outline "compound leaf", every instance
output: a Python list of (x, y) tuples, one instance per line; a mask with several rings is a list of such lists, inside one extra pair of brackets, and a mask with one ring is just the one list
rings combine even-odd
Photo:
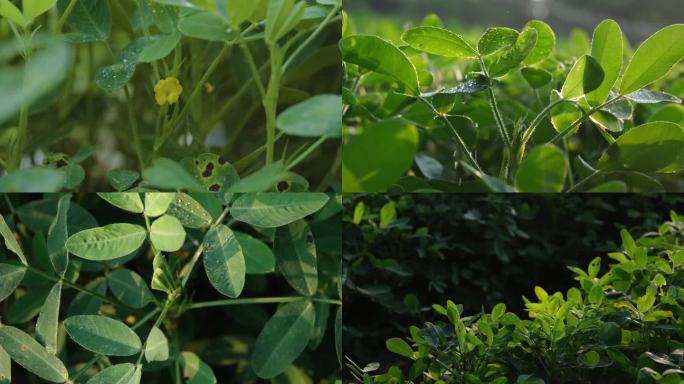
[(239, 243), (230, 229), (224, 225), (220, 225), (215, 228), (210, 229), (206, 234), (204, 240), (204, 267), (210, 282), (218, 291), (227, 296), (235, 298), (239, 296), (244, 286), (246, 269), (244, 257)]
[(23, 367), (30, 372), (48, 381), (56, 383), (62, 383), (68, 380), (69, 376), (68, 372), (62, 361), (48, 351), (29, 335), (18, 329), (10, 326), (0, 325), (0, 345), (11, 357), (15, 362)]
[(116, 223), (85, 230), (77, 233), (69, 237), (66, 244), (67, 250), (71, 253), (85, 259), (97, 261), (109, 260), (128, 255), (138, 249), (143, 243), (147, 235), (146, 229), (138, 225), (126, 223)]
[(251, 361), (254, 372), (260, 377), (266, 379), (272, 378), (285, 371), (290, 364), (299, 356), (306, 347), (313, 332), (315, 319), (315, 312), (313, 304), (308, 300), (299, 300), (282, 305), (265, 325), (255, 342)]
[(329, 198), (325, 193), (278, 193), (262, 192), (260, 193), (244, 194), (235, 201), (232, 206), (230, 212), (234, 219), (247, 223), (256, 227), (269, 228), (277, 227), (285, 225), (305, 217), (319, 210), (328, 202)]
[(68, 318), (64, 320), (64, 326), (71, 339), (84, 348), (90, 351), (100, 354), (110, 356), (130, 356), (140, 351), (141, 347), (141, 342), (137, 334), (121, 321), (98, 315), (76, 315)]
[(312, 296), (316, 293), (318, 286), (318, 274), (316, 249), (312, 233), (306, 221), (302, 220), (298, 220), (286, 226), (277, 228), (275, 236), (274, 249), (276, 256), (279, 269), (290, 285), (301, 294), (307, 296)]

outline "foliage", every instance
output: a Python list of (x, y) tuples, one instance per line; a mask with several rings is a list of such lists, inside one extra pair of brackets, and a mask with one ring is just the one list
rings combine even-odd
[[(0, 265), (0, 299), (3, 303), (0, 330), (0, 382), (36, 382), (36, 377), (54, 383), (160, 383), (164, 382), (221, 383), (323, 383), (335, 381), (339, 367), (341, 312), (339, 268), (341, 196), (311, 193), (271, 193), (220, 195), (219, 194), (149, 193), (105, 193), (78, 196), (49, 194), (41, 196), (6, 195), (0, 229), (5, 244)], [(307, 281), (308, 291), (300, 290), (301, 281)]]
[[(0, 105), (0, 170), (0, 192), (48, 192), (77, 189), (90, 191), (163, 189), (168, 190), (214, 191), (255, 192), (273, 190), (339, 189), (339, 147), (341, 106), (338, 44), (340, 33), (340, 0), (201, 0), (181, 1), (159, 0), (25, 0), (21, 8), (18, 1), (1, 0), (0, 5)], [(241, 176), (257, 176), (259, 183), (236, 187)], [(312, 121), (326, 122), (312, 127)]]
[(505, 196), (499, 195), (415, 194), (401, 195), (368, 194), (346, 197), (343, 221), (344, 245), (344, 301), (349, 314), (345, 319), (345, 353), (359, 361), (373, 359), (385, 363), (392, 360), (392, 356), (384, 353), (383, 341), (416, 321), (430, 321), (435, 317), (429, 303), (445, 301), (456, 294), (465, 311), (472, 312), (503, 302), (513, 312), (521, 314), (523, 309), (519, 301), (520, 296), (534, 294), (528, 282), (533, 281), (549, 290), (565, 289), (572, 282), (566, 271), (566, 266), (583, 266), (597, 254), (613, 250), (621, 240), (615, 231), (624, 228), (641, 232), (652, 230), (671, 209), (680, 209), (684, 200), (677, 195), (645, 196), (600, 195), (596, 196), (526, 195)]
[(343, 27), (342, 54), (347, 76), (343, 90), (344, 116), (343, 190), (350, 192), (397, 190), (411, 192), (445, 191), (542, 192), (582, 191), (605, 192), (680, 190), (683, 186), (681, 178), (684, 135), (680, 97), (663, 91), (669, 88), (682, 97), (681, 61), (684, 51), (675, 41), (684, 36), (684, 24), (675, 24), (659, 30), (633, 52), (616, 21), (606, 19), (596, 27), (591, 42), (584, 32), (573, 35), (571, 44), (557, 39), (553, 30), (543, 21), (532, 20), (519, 31), (501, 27), (489, 28), (474, 40), (445, 29), (437, 16), (429, 14), (419, 26), (408, 27), (401, 36), (401, 44), (396, 44), (382, 36), (353, 34), (353, 20), (348, 20)]
[(395, 367), (377, 376), (366, 375), (361, 368), (351, 364), (353, 373), (365, 383), (400, 383), (404, 382), (449, 383), (680, 383), (684, 382), (684, 306), (683, 301), (684, 253), (681, 249), (684, 220), (673, 212), (670, 220), (659, 226), (657, 232), (650, 232), (635, 240), (627, 230), (621, 230), (622, 248), (607, 255), (614, 263), (602, 269), (602, 257), (593, 258), (586, 268), (569, 267), (579, 285), (564, 292), (549, 293), (539, 285), (534, 288), (535, 299), (524, 299), (528, 319), (522, 319), (512, 312), (507, 312), (505, 304), (498, 304), (489, 310), (467, 315), (461, 306), (449, 300), (445, 306), (434, 304), (433, 309), (441, 316), (439, 321), (425, 323), (423, 327), (411, 326), (409, 338), (391, 338), (386, 344), (389, 350), (411, 360), (411, 367), (407, 374)]

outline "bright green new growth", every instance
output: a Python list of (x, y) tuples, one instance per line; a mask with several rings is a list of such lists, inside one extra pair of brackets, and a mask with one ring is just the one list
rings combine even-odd
[[(375, 192), (389, 190), (409, 192), (542, 192), (615, 191), (617, 185), (621, 191), (636, 192), (679, 189), (681, 183), (666, 175), (683, 171), (684, 147), (678, 144), (683, 129), (680, 114), (670, 112), (678, 106), (661, 107), (661, 103), (681, 104), (681, 95), (644, 88), (654, 85), (675, 93), (681, 91), (679, 71), (671, 71), (684, 57), (684, 26), (678, 24), (663, 28), (641, 44), (632, 57), (625, 57), (623, 32), (614, 20), (605, 20), (597, 26), (590, 41), (577, 32), (571, 40), (557, 44), (555, 32), (545, 22), (532, 20), (519, 31), (509, 28), (493, 27), (478, 36), (472, 34), (462, 36), (443, 27), (441, 21), (433, 17), (393, 38), (400, 38), (409, 47), (393, 45), (385, 36), (359, 35), (347, 30), (342, 40), (342, 56), (346, 64), (347, 81), (343, 90), (345, 139), (342, 162), (343, 190), (349, 192)], [(554, 147), (552, 161), (539, 161), (543, 153), (551, 154)], [(653, 127), (648, 134), (643, 126)]]

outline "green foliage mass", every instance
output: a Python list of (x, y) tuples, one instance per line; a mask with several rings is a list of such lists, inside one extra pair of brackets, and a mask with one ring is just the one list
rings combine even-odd
[(324, 383), (338, 381), (341, 344), (340, 230), (341, 196), (316, 193), (199, 194), (126, 192), (76, 195), (4, 195), (1, 208), (0, 233), (6, 245), (0, 249), (0, 298), (2, 302), (0, 330), (0, 383), (36, 382), (37, 378), (56, 383), (207, 383)]
[(493, 27), (479, 33), (447, 30), (438, 16), (429, 14), (420, 25), (407, 24), (401, 33), (386, 28), (387, 36), (356, 34), (354, 16), (346, 15), (341, 46), (347, 76), (343, 89), (344, 117), (343, 191), (352, 192), (406, 191), (412, 192), (620, 192), (682, 191), (683, 187), (684, 130), (682, 123), (684, 80), (681, 76), (684, 48), (677, 42), (684, 38), (684, 23), (666, 26), (632, 49), (616, 21), (606, 20), (597, 25), (591, 38), (584, 31), (576, 30), (568, 40), (560, 39), (544, 21), (532, 20), (520, 29)]

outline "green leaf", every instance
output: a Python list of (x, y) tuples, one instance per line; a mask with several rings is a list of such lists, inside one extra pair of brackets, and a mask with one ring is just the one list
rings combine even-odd
[(210, 366), (203, 362), (195, 353), (184, 351), (181, 354), (181, 359), (180, 361), (183, 368), (183, 375), (187, 380), (187, 384), (216, 384), (217, 380)]
[(401, 39), (415, 49), (432, 54), (452, 58), (478, 58), (478, 52), (472, 47), (460, 36), (443, 28), (424, 26), (411, 29), (402, 34)]
[(406, 54), (391, 43), (376, 36), (369, 36), (357, 35), (343, 38), (341, 42), (342, 53), (342, 57), (345, 62), (357, 65), (368, 70), (388, 75), (404, 85), (409, 93), (416, 96), (420, 93), (417, 73), (415, 67)]
[(684, 39), (684, 24), (676, 24), (664, 28), (657, 32), (648, 39), (638, 48), (627, 67), (623, 76), (622, 83), (620, 89), (620, 94), (624, 95), (632, 93), (658, 80), (666, 75), (671, 69), (676, 64), (684, 58), (684, 44), (680, 44)]
[(515, 44), (519, 36), (519, 32), (510, 28), (497, 27), (495, 28), (488, 28), (478, 41), (478, 51), (483, 57), (494, 53), (502, 49), (511, 47)]
[(391, 338), (386, 341), (386, 346), (389, 351), (409, 358), (413, 358), (413, 350), (407, 342), (400, 338)]
[(139, 194), (135, 192), (117, 192), (111, 193), (98, 193), (98, 196), (114, 206), (129, 212), (138, 213), (142, 213), (144, 209), (142, 201)]
[(308, 300), (299, 300), (282, 305), (265, 325), (255, 342), (251, 360), (253, 370), (260, 378), (270, 379), (285, 371), (289, 365), (296, 360), (306, 347), (313, 332), (315, 319), (315, 312), (313, 304)]
[(290, 285), (301, 294), (305, 296), (312, 296), (316, 293), (318, 286), (318, 273), (316, 249), (312, 233), (306, 221), (302, 220), (298, 220), (284, 227), (280, 227), (276, 229), (274, 244), (274, 251), (279, 269)]
[(11, 356), (12, 360), (23, 367), (30, 372), (48, 381), (56, 383), (62, 383), (69, 379), (69, 375), (65, 366), (57, 357), (51, 354), (29, 335), (18, 329), (10, 326), (0, 325), (0, 346)]
[(663, 92), (653, 91), (642, 89), (627, 95), (625, 97), (630, 100), (640, 104), (654, 104), (663, 102), (674, 103), (682, 103), (681, 99), (673, 95)]
[(64, 188), (69, 189), (75, 189), (82, 183), (85, 178), (85, 171), (83, 167), (79, 164), (74, 163), (70, 163), (58, 169), (63, 172), (65, 180), (64, 184)]
[(149, 334), (145, 344), (145, 357), (148, 362), (161, 361), (166, 361), (169, 357), (169, 350), (168, 341), (164, 333), (157, 327), (153, 326)]
[(605, 76), (600, 64), (592, 56), (586, 55), (578, 59), (568, 74), (561, 90), (561, 94), (563, 98), (568, 100), (577, 99), (594, 90), (601, 86)]
[(0, 16), (5, 17), (18, 26), (22, 27), (29, 23), (29, 20), (27, 20), (18, 8), (9, 0), (0, 0)]
[(533, 20), (528, 22), (525, 28), (534, 28), (537, 32), (537, 41), (535, 46), (524, 61), (524, 65), (532, 65), (542, 61), (549, 57), (555, 48), (555, 33), (548, 24), (538, 20)]
[(203, 10), (183, 9), (180, 13), (178, 28), (183, 35), (204, 40), (221, 42), (230, 40), (233, 37), (229, 31), (229, 25), (218, 15)]
[(23, 295), (19, 296), (16, 300), (11, 303), (7, 312), (6, 321), (11, 324), (21, 324), (29, 321), (38, 315), (49, 293), (49, 289), (46, 287), (41, 287), (37, 288), (34, 288), (28, 291)]
[(326, 332), (330, 309), (331, 304), (319, 302), (314, 303), (315, 313), (315, 324), (313, 333), (309, 341), (308, 346), (309, 350), (316, 350), (323, 340)]
[(12, 264), (0, 263), (0, 302), (2, 302), (14, 292), (21, 282), (26, 272), (26, 267), (14, 265)]
[(103, 316), (97, 315), (76, 315), (68, 318), (64, 320), (64, 326), (71, 339), (82, 347), (94, 353), (110, 356), (130, 356), (140, 351), (141, 347), (141, 342), (137, 334), (127, 326), (123, 322)]
[(609, 171), (630, 170), (644, 172), (657, 172), (675, 164), (684, 150), (684, 131), (679, 125), (669, 122), (652, 122), (633, 128), (618, 138), (618, 140), (610, 146), (599, 160), (598, 169)]
[[(551, 121), (554, 128), (557, 132), (561, 132), (568, 128), (583, 116), (583, 112), (577, 105), (566, 102), (555, 106), (551, 111)], [(558, 91), (552, 90), (549, 101), (554, 102), (562, 99), (562, 97)], [(577, 129), (572, 130), (576, 131)]]
[(272, 45), (292, 30), (297, 25), (304, 15), (306, 4), (305, 2), (297, 2), (294, 0), (268, 0), (268, 5), (266, 18), (265, 35), (264, 39), (267, 44)]
[(58, 192), (63, 188), (66, 180), (64, 172), (58, 169), (42, 167), (31, 167), (33, 168), (22, 169), (12, 172), (0, 178), (0, 192), (9, 193), (37, 193)]
[(335, 321), (335, 345), (338, 358), (338, 363), (339, 361), (341, 365), (342, 357), (342, 321), (343, 323), (342, 315), (343, 317), (342, 310), (342, 306), (339, 306), (336, 314)]
[(137, 171), (122, 169), (115, 169), (110, 171), (108, 175), (110, 183), (115, 190), (119, 191), (123, 191), (130, 188), (140, 177), (140, 175)]
[(273, 189), (276, 184), (287, 179), (288, 173), (286, 172), (282, 161), (278, 161), (271, 164), (266, 165), (257, 171), (242, 179), (229, 188), (228, 192), (233, 193), (245, 193), (260, 192)]
[(522, 192), (561, 192), (567, 175), (568, 165), (567, 160), (563, 152), (558, 148), (550, 144), (535, 147), (521, 164), (516, 176), (516, 186)]
[[(69, 316), (77, 315), (94, 314), (98, 313), (102, 305), (102, 301), (100, 298), (81, 292), (79, 292), (70, 304), (66, 314)], [(97, 277), (85, 285), (88, 290), (96, 293), (101, 296), (106, 295), (107, 286), (107, 282), (104, 277)]]
[(394, 201), (391, 201), (383, 205), (381, 209), (380, 216), (380, 227), (386, 227), (395, 221), (397, 217), (396, 209), (396, 205)]
[(183, 245), (185, 241), (186, 233), (180, 221), (175, 217), (168, 215), (164, 215), (153, 222), (150, 229), (150, 239), (154, 247), (158, 250), (165, 252), (174, 252), (180, 249)]
[(263, 242), (249, 235), (237, 231), (233, 231), (235, 237), (240, 245), (245, 259), (246, 271), (247, 274), (266, 274), (274, 271), (276, 262), (275, 257), (271, 249)]
[(60, 282), (53, 286), (44, 303), (38, 317), (36, 325), (36, 337), (45, 347), (48, 353), (55, 355), (57, 351), (59, 315), (59, 310), (61, 302), (61, 297), (62, 283)]
[[(36, 232), (47, 233), (54, 217), (57, 215), (58, 203), (58, 199), (52, 196), (56, 195), (48, 195), (48, 198), (43, 199), (30, 202), (23, 205), (17, 209), (17, 213), (20, 219), (31, 231)], [(96, 219), (87, 211), (75, 202), (71, 202), (67, 216), (67, 228), (69, 233), (75, 233), (98, 225)]]
[(143, 243), (147, 234), (146, 229), (138, 225), (126, 223), (119, 223), (115, 224), (110, 224), (103, 227), (88, 229), (77, 233), (69, 237), (66, 244), (67, 250), (71, 253), (82, 258), (90, 260), (99, 261), (109, 260), (128, 255), (138, 249)]
[(278, 193), (262, 192), (260, 193), (245, 194), (236, 199), (231, 208), (230, 212), (233, 218), (239, 221), (244, 222), (257, 227), (266, 228), (270, 228), (282, 226), (303, 218), (319, 210), (328, 202), (329, 198), (326, 194), (320, 193)]
[(107, 277), (109, 287), (115, 297), (120, 301), (134, 308), (142, 308), (152, 301), (152, 295), (144, 279), (136, 273), (126, 268), (121, 268), (110, 273)]
[(648, 122), (667, 121), (671, 122), (676, 123), (681, 126), (684, 126), (684, 106), (678, 105), (668, 105), (659, 109), (649, 118)]
[[(67, 19), (67, 23), (75, 33), (67, 35), (71, 41), (82, 43), (86, 42), (105, 41), (109, 38), (112, 28), (112, 17), (110, 7), (108, 1), (94, 0), (78, 0), (72, 10)], [(58, 0), (58, 8), (63, 14), (71, 0)]]
[(167, 214), (176, 217), (185, 227), (192, 228), (201, 228), (209, 226), (212, 221), (212, 217), (202, 205), (189, 195), (185, 193), (177, 193), (166, 211)]
[(17, 240), (14, 236), (14, 234), (5, 221), (4, 216), (0, 215), (0, 235), (4, 238), (5, 247), (12, 252), (16, 254), (24, 265), (28, 265), (24, 254)]
[(9, 354), (0, 346), (0, 384), (11, 384), (12, 377), (11, 376), (11, 358)]
[(168, 190), (174, 190), (185, 189), (193, 191), (201, 191), (204, 189), (201, 183), (196, 179), (184, 168), (179, 163), (167, 158), (160, 158), (155, 160), (152, 167), (148, 168), (143, 171), (143, 179), (151, 186)]
[(542, 69), (530, 67), (526, 67), (521, 69), (521, 73), (527, 82), (533, 89), (537, 89), (541, 88), (545, 86), (551, 82), (553, 78), (552, 74)]
[(244, 22), (251, 19), (257, 9), (259, 5), (259, 1), (252, 1), (230, 0), (226, 0), (226, 9), (232, 26), (234, 30), (238, 30), (240, 25)]
[[(418, 147), (419, 137), (416, 127), (407, 121), (400, 119), (390, 119), (365, 128), (361, 134), (350, 139), (349, 143), (345, 145), (343, 152), (343, 191), (348, 192), (380, 192), (385, 190), (403, 176), (413, 165)], [(373, 156), (369, 156), (372, 152)]]
[(33, 20), (37, 17), (46, 12), (56, 4), (58, 0), (23, 0), (23, 9), (25, 17), (29, 20)]
[(108, 367), (99, 372), (91, 378), (90, 378), (86, 384), (135, 384), (131, 381), (134, 377), (136, 372), (136, 365), (129, 363), (123, 363)]
[(171, 53), (179, 42), (181, 38), (180, 34), (176, 32), (169, 34), (160, 36), (151, 41), (140, 53), (138, 58), (140, 62), (152, 62), (163, 59)]
[(323, 137), (340, 138), (342, 130), (341, 126), (342, 116), (342, 100), (340, 95), (317, 95), (287, 109), (278, 115), (277, 122), (277, 127), (288, 135), (303, 137)]
[(591, 351), (584, 353), (583, 358), (584, 358), (583, 362), (585, 366), (590, 368), (595, 367), (600, 363), (600, 356), (598, 352), (594, 351)]
[(244, 286), (246, 269), (244, 257), (239, 243), (230, 228), (224, 225), (220, 225), (209, 230), (204, 237), (204, 267), (210, 282), (219, 292), (229, 297), (235, 298), (240, 295)]
[(514, 45), (501, 51), (501, 52), (488, 67), (488, 72), (491, 77), (500, 77), (505, 75), (511, 70), (517, 67), (526, 59), (536, 46), (537, 40), (537, 30), (531, 27), (526, 27), (519, 35)]
[(622, 31), (617, 23), (612, 20), (606, 20), (599, 24), (593, 34), (591, 55), (601, 67), (604, 73), (604, 77), (599, 87), (592, 91), (587, 93), (587, 101), (594, 106), (600, 105), (606, 101), (622, 70), (623, 56), (623, 36)]

